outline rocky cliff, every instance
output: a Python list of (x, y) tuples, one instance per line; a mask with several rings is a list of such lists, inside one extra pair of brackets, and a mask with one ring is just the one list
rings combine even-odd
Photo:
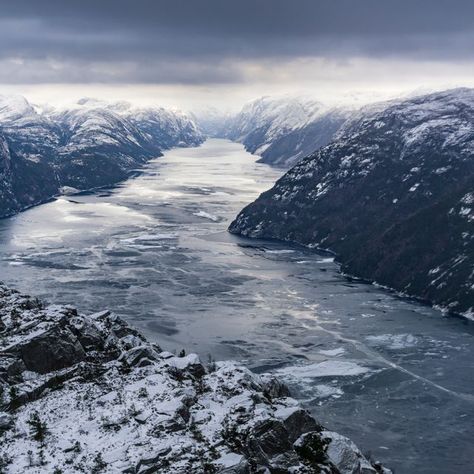
[(316, 150), (328, 143), (350, 115), (351, 111), (341, 108), (332, 108), (312, 99), (287, 96), (289, 97), (263, 97), (245, 105), (239, 113), (226, 119), (217, 130), (217, 135), (226, 137), (244, 144), (247, 151), (261, 156), (260, 161), (271, 165), (288, 168)]
[(0, 201), (0, 217), (7, 216), (44, 201), (59, 193), (64, 186), (81, 190), (113, 184), (128, 177), (131, 173), (153, 157), (160, 156), (162, 151), (174, 146), (191, 146), (201, 144), (204, 138), (192, 120), (180, 113), (168, 111), (157, 106), (139, 110), (128, 103), (106, 103), (91, 99), (83, 99), (74, 106), (64, 110), (45, 109), (40, 111), (21, 97), (10, 97), (0, 96), (0, 132), (2, 139), (1, 155), (5, 164), (5, 156), (9, 156), (9, 176), (0, 179), (0, 194), (6, 197)]
[(155, 473), (178, 474), (314, 473), (351, 474), (390, 473), (380, 465), (368, 461), (350, 440), (323, 428), (289, 396), (288, 389), (276, 379), (269, 376), (257, 376), (238, 364), (229, 362), (203, 364), (196, 355), (176, 355), (163, 351), (108, 310), (87, 316), (68, 306), (46, 306), (35, 298), (20, 294), (0, 284), (0, 473)]
[(251, 237), (274, 238), (332, 250), (336, 253), (344, 271), (382, 284), (442, 306), (454, 312), (473, 317), (474, 303), (474, 129), (474, 89), (458, 89), (400, 101), (371, 106), (357, 114), (343, 126), (331, 143), (303, 160), (280, 179), (275, 186), (242, 211), (230, 227), (230, 231)]

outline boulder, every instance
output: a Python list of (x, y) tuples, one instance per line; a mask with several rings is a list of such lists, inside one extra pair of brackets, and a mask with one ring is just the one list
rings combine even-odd
[(337, 468), (341, 474), (377, 474), (377, 471), (363, 455), (354, 443), (349, 439), (337, 433), (326, 431), (322, 431), (322, 439), (327, 443), (326, 454), (329, 459)]
[(0, 412), (0, 432), (8, 429), (12, 427), (14, 423), (13, 416), (9, 414), (4, 412)]
[(314, 431), (320, 431), (321, 427), (309, 413), (305, 409), (298, 408), (288, 415), (283, 421), (284, 426), (288, 434), (288, 438), (290, 443), (294, 443), (303, 433)]
[(51, 329), (33, 337), (20, 347), (21, 357), (27, 369), (42, 374), (71, 366), (85, 359), (85, 353), (84, 349), (77, 338), (70, 330), (56, 327)]
[(69, 326), (71, 330), (78, 339), (81, 344), (87, 351), (92, 350), (102, 350), (104, 345), (104, 340), (97, 326), (90, 319), (78, 316), (79, 317), (73, 317), (69, 322)]
[(288, 433), (282, 421), (272, 419), (268, 419), (256, 424), (246, 442), (246, 449), (252, 457), (263, 463), (267, 463), (269, 458), (277, 455), (292, 449), (288, 437)]
[(264, 395), (268, 397), (270, 400), (278, 398), (290, 397), (290, 391), (288, 387), (281, 381), (274, 377), (269, 377), (266, 379), (264, 379), (263, 389)]
[(140, 366), (149, 365), (153, 363), (157, 358), (158, 354), (150, 347), (146, 345), (141, 345), (130, 349), (122, 354), (121, 359), (125, 361), (129, 366)]

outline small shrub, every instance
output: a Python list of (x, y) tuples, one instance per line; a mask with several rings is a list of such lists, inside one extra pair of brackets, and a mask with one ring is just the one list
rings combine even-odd
[(19, 393), (18, 394), (18, 390), (16, 386), (11, 386), (9, 390), (9, 395), (11, 400), (13, 400), (17, 398)]
[(169, 367), (168, 369), (168, 373), (174, 380), (179, 381), (183, 381), (185, 378), (185, 372), (175, 367)]
[(93, 461), (92, 471), (91, 471), (93, 474), (97, 474), (101, 472), (107, 467), (107, 464), (103, 459), (101, 452), (97, 453)]
[(318, 433), (312, 432), (306, 436), (302, 445), (295, 447), (295, 450), (300, 457), (311, 463), (320, 464), (325, 462), (327, 458), (326, 453), (327, 448), (329, 441), (322, 438)]
[(12, 458), (8, 455), (6, 454), (2, 454), (4, 455), (0, 455), (0, 474), (3, 474), (7, 472), (6, 469), (12, 462)]
[(47, 426), (40, 418), (38, 412), (31, 413), (30, 419), (26, 422), (30, 425), (30, 433), (34, 440), (43, 443), (46, 435), (48, 431)]
[(205, 442), (205, 439), (202, 433), (199, 429), (196, 423), (194, 421), (190, 424), (189, 429), (191, 433), (191, 434), (196, 441), (201, 442), (199, 443)]
[(138, 397), (141, 398), (149, 398), (149, 394), (147, 388), (145, 387), (141, 387), (138, 392)]

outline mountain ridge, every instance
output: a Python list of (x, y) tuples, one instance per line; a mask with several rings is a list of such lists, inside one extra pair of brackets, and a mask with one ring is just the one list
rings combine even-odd
[(392, 101), (363, 109), (346, 122), (329, 144), (303, 160), (283, 176), (275, 185), (242, 211), (230, 226), (230, 231), (244, 236), (285, 240), (332, 250), (336, 253), (344, 271), (444, 307), (450, 311), (472, 317), (474, 304), (473, 286), (474, 220), (472, 208), (474, 183), (473, 159), (474, 139), (474, 90), (462, 88), (423, 96), (406, 100)]
[(287, 96), (279, 97), (265, 96), (244, 105), (240, 112), (232, 116), (227, 116), (219, 123), (219, 127), (215, 131), (216, 135), (242, 143), (248, 151), (261, 157), (258, 161), (275, 166), (285, 168), (289, 168), (303, 158), (329, 142), (342, 125), (351, 115), (352, 109), (339, 106), (330, 107), (312, 98), (297, 96)]
[(128, 103), (108, 103), (93, 99), (81, 99), (75, 106), (64, 109), (45, 108), (40, 114), (23, 96), (0, 96), (0, 135), (2, 139), (1, 153), (4, 168), (0, 176), (0, 193), (4, 198), (0, 203), (0, 217), (5, 217), (48, 200), (61, 192), (61, 188), (65, 187), (83, 190), (105, 186), (121, 181), (151, 158), (161, 156), (163, 150), (176, 146), (195, 146), (203, 142), (204, 137), (192, 120), (184, 114), (157, 107), (136, 109)]

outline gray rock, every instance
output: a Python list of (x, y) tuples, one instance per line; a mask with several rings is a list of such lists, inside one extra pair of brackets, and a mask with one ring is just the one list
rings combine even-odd
[[(355, 444), (349, 439), (337, 433), (325, 431), (322, 434), (324, 440), (328, 443), (326, 453), (329, 459), (337, 468), (341, 474), (377, 474), (377, 471), (371, 464), (362, 454)], [(385, 472), (389, 473), (391, 471), (387, 470)]]
[(250, 455), (261, 462), (266, 462), (272, 457), (292, 449), (291, 443), (289, 442), (288, 433), (283, 423), (278, 420), (264, 420), (256, 425), (247, 441), (246, 448)]
[(20, 347), (21, 357), (27, 369), (39, 373), (46, 373), (64, 368), (69, 367), (85, 359), (85, 351), (77, 338), (67, 329), (54, 328), (34, 337)]
[(4, 431), (12, 427), (14, 423), (13, 416), (9, 414), (4, 412), (0, 412), (0, 431)]
[(284, 426), (288, 434), (288, 439), (290, 443), (294, 443), (302, 434), (309, 432), (316, 431), (320, 431), (321, 427), (309, 413), (305, 410), (299, 409), (290, 414), (287, 418), (283, 420)]
[(287, 397), (291, 396), (290, 395), (290, 391), (288, 387), (281, 381), (274, 377), (271, 377), (264, 381), (263, 391), (266, 396), (271, 399)]
[(104, 345), (104, 340), (99, 331), (97, 327), (90, 319), (82, 317), (75, 317), (70, 320), (69, 328), (70, 326), (71, 330), (78, 339), (82, 346), (87, 350), (101, 350)]
[(222, 469), (218, 471), (218, 474), (249, 474), (251, 473), (249, 464), (248, 464), (247, 460), (242, 460), (239, 464)]
[[(140, 366), (149, 365), (153, 363), (152, 361), (157, 360), (158, 354), (150, 347), (146, 345), (143, 345), (130, 349), (123, 354), (121, 358), (130, 366)], [(142, 363), (145, 362), (145, 364)]]
[(165, 448), (160, 450), (151, 456), (143, 459), (139, 461), (134, 472), (142, 474), (148, 474), (155, 473), (160, 471), (160, 464), (165, 456), (171, 452), (171, 448)]

